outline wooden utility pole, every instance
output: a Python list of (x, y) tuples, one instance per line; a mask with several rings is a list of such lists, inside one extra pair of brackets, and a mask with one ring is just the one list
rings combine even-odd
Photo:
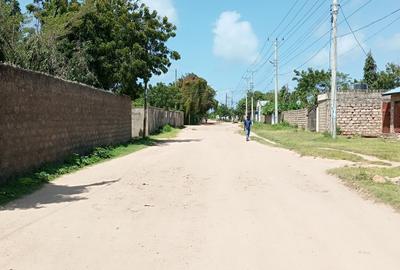
[(145, 79), (144, 84), (144, 108), (143, 125), (143, 132), (142, 137), (143, 139), (146, 138), (147, 128), (147, 117), (148, 113), (147, 98), (148, 91), (147, 89), (148, 81), (149, 80)]
[(278, 124), (279, 119), (278, 104), (278, 100), (279, 82), (279, 73), (278, 75), (279, 69), (278, 48), (278, 38), (276, 38), (274, 46), (275, 48), (275, 58), (274, 62), (275, 70), (275, 99), (274, 118), (274, 124)]
[(337, 127), (336, 129), (337, 121), (337, 103), (336, 105), (337, 99), (337, 20), (339, 5), (338, 0), (333, 0), (332, 9), (332, 31), (331, 44), (332, 42), (331, 51), (331, 107), (331, 130), (332, 138), (336, 139)]

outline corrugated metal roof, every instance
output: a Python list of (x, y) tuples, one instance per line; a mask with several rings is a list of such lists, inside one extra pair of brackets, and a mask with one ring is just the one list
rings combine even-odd
[(400, 94), (400, 87), (389, 91), (382, 94), (384, 96), (392, 95), (396, 94)]

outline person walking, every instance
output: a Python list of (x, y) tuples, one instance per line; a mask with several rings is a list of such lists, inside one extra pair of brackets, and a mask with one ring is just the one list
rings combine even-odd
[(246, 135), (246, 141), (249, 141), (250, 137), (250, 132), (252, 124), (252, 122), (250, 118), (250, 116), (246, 116), (248, 117), (244, 120), (244, 128)]

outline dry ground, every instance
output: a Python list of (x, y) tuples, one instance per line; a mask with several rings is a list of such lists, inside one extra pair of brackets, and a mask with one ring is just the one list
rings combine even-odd
[(145, 269), (241, 270), (272, 269), (337, 270), (400, 269), (400, 216), (389, 207), (363, 199), (356, 193), (325, 173), (327, 169), (343, 165), (342, 161), (332, 161), (302, 157), (287, 150), (271, 147), (254, 142), (246, 143), (243, 137), (236, 132), (237, 126), (222, 124), (186, 128), (177, 138), (159, 146), (151, 147), (133, 154), (84, 169), (76, 173), (64, 176), (35, 193), (12, 203), (0, 210), (0, 269), (28, 270), (83, 269)]

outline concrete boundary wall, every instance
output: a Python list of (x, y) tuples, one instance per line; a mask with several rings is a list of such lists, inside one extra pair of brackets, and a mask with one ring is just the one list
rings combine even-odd
[(295, 125), (299, 127), (300, 128), (307, 129), (308, 123), (308, 109), (304, 108), (306, 109), (303, 109), (287, 111), (282, 112), (282, 120), (292, 125)]
[[(168, 124), (174, 127), (182, 127), (184, 124), (184, 113), (180, 111), (171, 111), (159, 108), (153, 107), (148, 108), (147, 134), (151, 134), (157, 131), (164, 126)], [(143, 132), (143, 120), (144, 112), (143, 108), (132, 108), (132, 137), (134, 138), (142, 136)]]
[[(382, 125), (383, 121), (382, 114), (382, 91), (366, 92), (368, 91), (350, 91), (348, 92), (338, 92), (337, 101), (337, 125), (343, 135), (353, 135), (374, 136), (378, 136), (382, 135)], [(318, 108), (318, 132), (330, 131), (330, 99), (329, 94), (319, 95)]]
[(118, 96), (108, 92), (84, 85), (63, 80), (37, 72), (29, 71), (6, 65), (0, 64), (0, 182), (4, 181), (11, 176), (30, 171), (46, 163), (60, 161), (72, 153), (84, 153), (97, 146), (102, 146), (126, 142), (131, 139), (131, 102), (128, 96)]

